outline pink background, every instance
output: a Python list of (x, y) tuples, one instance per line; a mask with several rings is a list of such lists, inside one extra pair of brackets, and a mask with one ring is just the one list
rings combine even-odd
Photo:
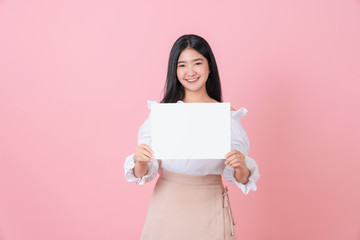
[(239, 239), (268, 240), (327, 239), (360, 240), (360, 156), (359, 152), (360, 120), (360, 0), (315, 0), (201, 1), (122, 1), (108, 0), (103, 1), (73, 0), (51, 1), (0, 0), (0, 240), (12, 240), (139, 239), (154, 182), (141, 186), (124, 181), (123, 168), (124, 158), (136, 149), (138, 128), (148, 115), (146, 100), (161, 100), (169, 52), (174, 41), (184, 33), (194, 33), (203, 36), (211, 45), (217, 60), (222, 81), (224, 100), (230, 101), (235, 109), (245, 105), (249, 112), (243, 123), (251, 142), (250, 156), (257, 160), (261, 175), (257, 191), (244, 196), (239, 189), (230, 186), (230, 195), (237, 224), (236, 229)]

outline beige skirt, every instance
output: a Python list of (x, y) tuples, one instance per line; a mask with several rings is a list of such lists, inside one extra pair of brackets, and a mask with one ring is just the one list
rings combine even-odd
[(227, 193), (227, 188), (223, 186), (221, 175), (212, 175), (200, 176), (188, 175), (170, 172), (162, 169), (160, 175), (153, 192), (143, 230), (140, 240), (235, 240), (234, 225), (230, 204)]

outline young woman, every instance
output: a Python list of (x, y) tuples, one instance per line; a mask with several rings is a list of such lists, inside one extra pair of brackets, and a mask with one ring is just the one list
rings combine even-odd
[[(143, 184), (156, 178), (157, 174), (160, 174), (153, 192), (141, 238), (143, 240), (203, 240), (210, 240), (235, 239), (234, 226), (235, 225), (227, 193), (227, 188), (223, 186), (221, 177), (237, 186), (246, 194), (251, 190), (256, 191), (256, 182), (260, 177), (256, 162), (247, 155), (249, 151), (249, 143), (248, 138), (240, 122), (241, 118), (245, 116), (247, 111), (244, 107), (236, 111), (231, 109), (231, 150), (223, 159), (213, 160), (206, 160), (186, 159), (182, 160), (168, 159), (155, 159), (151, 147), (150, 115), (140, 128), (138, 135), (138, 145), (134, 153), (126, 158), (124, 166), (126, 181)], [(195, 35), (182, 35), (174, 44), (170, 53), (165, 93), (162, 103), (201, 103), (222, 102), (220, 79), (215, 58), (209, 45), (202, 37)], [(151, 100), (147, 106), (151, 107)]]

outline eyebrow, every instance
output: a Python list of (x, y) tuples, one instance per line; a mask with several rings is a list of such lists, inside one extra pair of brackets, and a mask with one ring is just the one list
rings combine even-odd
[[(199, 60), (203, 61), (203, 59), (201, 58), (197, 58), (191, 61), (194, 62)], [(178, 65), (180, 63), (185, 63), (185, 61), (178, 61)]]

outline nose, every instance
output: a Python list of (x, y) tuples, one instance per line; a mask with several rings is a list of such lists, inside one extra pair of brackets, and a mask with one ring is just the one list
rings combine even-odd
[(187, 75), (189, 76), (193, 76), (196, 75), (196, 71), (195, 70), (191, 65), (188, 69)]

